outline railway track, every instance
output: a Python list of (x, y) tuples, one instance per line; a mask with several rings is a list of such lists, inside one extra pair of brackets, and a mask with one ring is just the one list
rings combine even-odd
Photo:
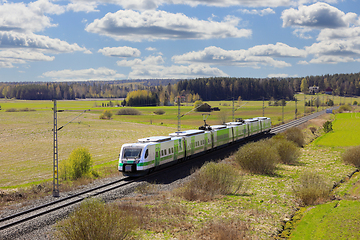
[[(310, 120), (318, 117), (326, 113), (326, 110), (322, 110), (322, 111), (317, 112), (292, 121), (288, 123), (286, 123), (276, 127), (273, 127), (270, 132), (272, 134), (276, 134), (285, 131), (286, 129), (300, 125)], [(338, 108), (339, 107), (334, 107), (332, 108), (327, 108), (333, 110)]]
[[(11, 228), (15, 226), (29, 221), (45, 215), (70, 206), (74, 206), (75, 204), (79, 203), (87, 198), (97, 196), (111, 191), (117, 189), (121, 188), (148, 177), (154, 174), (160, 174), (167, 169), (166, 168), (143, 177), (133, 179), (129, 178), (124, 178), (99, 186), (65, 197), (63, 197), (57, 200), (22, 211), (15, 214), (4, 217), (0, 219), (0, 239), (1, 237), (1, 232)], [(327, 111), (325, 110), (318, 112), (298, 119), (282, 125), (272, 128), (270, 132), (272, 134), (276, 134), (284, 131), (289, 128), (299, 125), (317, 117), (325, 113)], [(187, 164), (184, 162), (180, 164)]]
[(59, 199), (24, 211), (5, 217), (0, 219), (0, 231), (7, 229), (19, 224), (26, 222), (30, 220), (58, 210), (75, 204), (80, 202), (87, 198), (92, 197), (108, 192), (112, 190), (117, 189), (130, 184), (140, 179), (133, 180), (129, 180), (129, 178), (122, 178), (122, 179), (105, 184), (65, 197)]

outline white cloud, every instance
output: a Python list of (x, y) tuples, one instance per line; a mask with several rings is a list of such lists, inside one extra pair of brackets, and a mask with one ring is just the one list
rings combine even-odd
[(306, 57), (306, 51), (294, 48), (282, 43), (278, 43), (275, 45), (271, 44), (265, 45), (261, 45), (250, 48), (247, 50), (242, 49), (240, 50), (225, 50), (218, 47), (213, 46), (205, 48), (203, 51), (193, 52), (186, 53), (182, 55), (173, 56), (172, 60), (176, 63), (204, 63), (209, 64), (228, 65), (232, 65), (257, 68), (261, 65), (277, 67), (279, 68), (291, 66), (292, 65), (283, 61), (276, 60), (273, 58), (280, 57)]
[(224, 21), (219, 22), (200, 20), (194, 18), (190, 18), (181, 13), (174, 14), (163, 11), (150, 11), (138, 12), (131, 10), (121, 10), (115, 13), (108, 13), (101, 19), (96, 19), (85, 28), (86, 31), (108, 36), (118, 40), (137, 41), (163, 39), (200, 39), (223, 38), (230, 38), (251, 37), (252, 31), (248, 29), (239, 29), (236, 27), (241, 19), (231, 16), (226, 17)]
[(355, 59), (350, 57), (334, 56), (320, 56), (320, 57), (312, 59), (310, 62), (310, 63), (321, 64), (336, 64), (340, 62), (344, 63), (351, 62), (359, 61), (359, 59), (355, 60)]
[(99, 12), (99, 10), (95, 8), (99, 7), (97, 2), (87, 1), (80, 1), (78, 2), (73, 2), (68, 4), (66, 8), (68, 11), (79, 12), (87, 12), (85, 13), (94, 12)]
[(281, 17), (283, 20), (283, 27), (297, 27), (320, 28), (336, 28), (347, 27), (350, 23), (354, 21), (354, 14), (350, 13), (346, 14), (338, 9), (326, 3), (318, 2), (314, 4), (309, 6), (300, 5), (298, 9), (291, 8), (283, 11)]
[(6, 3), (0, 6), (0, 30), (5, 31), (33, 32), (43, 31), (45, 28), (57, 26), (51, 23), (51, 19), (47, 16), (43, 15), (40, 10), (36, 9), (32, 9), (32, 8), (23, 3)]
[(267, 8), (265, 9), (260, 10), (256, 9), (249, 10), (247, 9), (240, 9), (239, 12), (246, 14), (258, 15), (263, 16), (270, 14), (275, 14), (275, 11), (274, 10), (270, 8)]
[(352, 28), (334, 29), (323, 29), (319, 34), (317, 40), (320, 41), (332, 40), (348, 38), (348, 39), (360, 37), (360, 27), (350, 27)]
[(80, 47), (76, 44), (70, 44), (64, 41), (57, 39), (53, 39), (47, 36), (38, 35), (31, 33), (26, 33), (8, 32), (0, 31), (0, 48), (29, 48), (33, 49), (46, 51), (51, 52), (67, 52), (82, 51), (85, 53), (92, 53), (85, 48)]
[(163, 58), (160, 56), (149, 56), (143, 60), (138, 58), (133, 60), (123, 60), (117, 61), (117, 65), (120, 66), (132, 67), (141, 66), (150, 66), (152, 67), (161, 64), (165, 63), (164, 62)]
[(116, 71), (105, 67), (101, 67), (97, 69), (92, 68), (88, 69), (74, 70), (68, 69), (57, 71), (51, 71), (43, 73), (44, 74), (40, 77), (47, 77), (51, 78), (55, 81), (79, 81), (100, 80), (116, 80), (125, 78), (125, 76), (126, 75), (117, 73)]
[(268, 76), (266, 77), (273, 78), (286, 78), (290, 76), (287, 74), (281, 73), (277, 73), (279, 74), (268, 74)]
[(117, 57), (127, 58), (130, 57), (138, 57), (142, 54), (141, 53), (138, 49), (130, 47), (125, 46), (123, 47), (117, 47), (109, 48), (111, 47), (106, 47), (97, 51), (100, 53), (101, 53), (106, 56)]
[(341, 56), (356, 56), (360, 57), (360, 37), (359, 37), (348, 40), (341, 40), (331, 41), (333, 40), (326, 41), (322, 41), (318, 43), (315, 43), (308, 47), (306, 47), (306, 51), (311, 54), (313, 54), (317, 57), (324, 55)]
[(48, 0), (37, 0), (39, 1), (31, 2), (28, 5), (31, 10), (39, 14), (39, 15), (44, 14), (55, 14), (59, 15), (64, 13), (65, 11), (65, 7), (55, 4)]
[(149, 47), (145, 49), (148, 51), (157, 51), (157, 49), (152, 47)]
[(117, 65), (123, 67), (131, 67), (131, 71), (129, 74), (128, 78), (133, 79), (150, 79), (157, 78), (155, 79), (166, 78), (192, 78), (201, 77), (224, 76), (229, 76), (219, 69), (214, 67), (210, 67), (209, 65), (205, 64), (191, 64), (186, 66), (182, 65), (178, 65), (166, 66), (163, 65), (165, 62), (161, 56), (149, 56), (143, 59), (125, 60), (117, 61)]
[(150, 79), (154, 78), (158, 79), (167, 78), (193, 78), (206, 77), (225, 76), (229, 76), (218, 68), (210, 67), (209, 65), (197, 64), (192, 64), (187, 66), (179, 65), (173, 65), (168, 67), (164, 66), (151, 67), (143, 65), (139, 67), (133, 68), (129, 75), (129, 79)]

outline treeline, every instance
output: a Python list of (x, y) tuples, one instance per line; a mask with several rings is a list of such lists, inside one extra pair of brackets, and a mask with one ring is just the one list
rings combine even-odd
[[(360, 73), (354, 74), (340, 74), (317, 76), (310, 76), (303, 78), (272, 78), (268, 79), (250, 78), (227, 78), (223, 77), (211, 78), (202, 78), (191, 80), (179, 80), (173, 79), (155, 80), (107, 81), (46, 83), (41, 82), (35, 83), (0, 83), (0, 98), (11, 98), (29, 100), (44, 100), (61, 99), (68, 100), (80, 98), (126, 98), (129, 92), (146, 90), (151, 92), (152, 96), (148, 96), (143, 100), (135, 96), (135, 105), (142, 101), (147, 105), (172, 105), (178, 95), (182, 96), (182, 101), (193, 102), (200, 99), (205, 101), (238, 99), (239, 95), (243, 100), (280, 99), (293, 100), (295, 93), (300, 91), (304, 92), (308, 92), (310, 86), (318, 86), (320, 91), (323, 92), (330, 87), (333, 91), (333, 94), (341, 96), (348, 95), (360, 96)], [(131, 100), (127, 105), (131, 104)]]
[[(77, 82), (47, 83), (43, 82), (29, 83), (25, 82), (9, 83), (0, 83), (0, 98), (13, 98), (25, 100), (48, 100), (57, 99), (70, 100), (78, 98), (126, 98), (128, 92), (147, 89), (159, 93), (164, 89), (160, 88), (159, 90), (159, 86), (175, 85), (180, 80), (172, 79), (163, 79), (159, 80), (155, 79), (150, 79), (148, 80), (133, 80), (105, 81)], [(166, 98), (165, 92), (160, 97)]]
[(185, 91), (199, 94), (203, 101), (231, 99), (237, 99), (240, 95), (242, 99), (247, 100), (275, 99), (282, 99), (293, 100), (294, 93), (302, 91), (306, 93), (309, 91), (308, 87), (313, 86), (318, 86), (320, 92), (325, 92), (326, 89), (331, 88), (334, 95), (342, 96), (347, 95), (360, 96), (360, 73), (353, 74), (340, 74), (317, 76), (308, 76), (304, 78), (273, 78), (267, 79), (245, 78), (224, 78), (220, 77), (216, 78), (203, 78), (192, 80), (182, 80), (177, 83), (177, 88), (178, 92)]
[(187, 91), (199, 94), (204, 101), (233, 99), (237, 100), (240, 95), (243, 100), (259, 100), (263, 98), (268, 99), (272, 98), (279, 99), (285, 98), (288, 99), (293, 99), (294, 91), (288, 79), (265, 79), (243, 78), (200, 78), (202, 79), (188, 80), (179, 81), (177, 85), (178, 92)]

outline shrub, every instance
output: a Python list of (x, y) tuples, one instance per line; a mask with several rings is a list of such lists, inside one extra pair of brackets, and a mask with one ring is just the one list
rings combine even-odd
[(95, 199), (89, 199), (81, 204), (74, 213), (70, 215), (70, 217), (60, 222), (56, 226), (56, 231), (55, 235), (60, 239), (73, 240), (80, 239), (84, 240), (101, 239), (105, 240), (118, 239), (130, 239), (132, 231), (136, 228), (137, 224), (129, 214), (123, 214), (121, 210), (111, 205), (107, 205), (99, 200)]
[(193, 178), (182, 188), (179, 191), (181, 196), (190, 201), (200, 200), (205, 201), (213, 199), (217, 195), (225, 194), (229, 194), (238, 192), (243, 185), (243, 181), (239, 177), (239, 175), (235, 169), (231, 165), (223, 163), (218, 163), (211, 162), (204, 164), (202, 168), (201, 168), (193, 174)]
[(92, 159), (91, 155), (88, 150), (89, 149), (83, 148), (76, 148), (76, 149), (72, 151), (68, 159), (65, 160), (60, 162), (60, 177), (65, 180), (69, 179), (71, 180), (75, 180), (84, 176), (90, 172), (92, 165)]
[(261, 141), (249, 143), (240, 148), (235, 155), (235, 161), (239, 164), (241, 168), (248, 171), (252, 173), (261, 174), (274, 174), (279, 158), (278, 154), (276, 153), (266, 141), (263, 140)]
[(284, 132), (285, 136), (286, 139), (293, 142), (299, 146), (299, 147), (303, 147), (305, 140), (303, 132), (298, 128), (295, 127), (288, 129)]
[(352, 147), (347, 149), (342, 155), (342, 158), (345, 163), (353, 165), (358, 168), (360, 168), (360, 145), (358, 146)]
[(323, 129), (325, 133), (327, 133), (333, 130), (332, 126), (332, 122), (330, 121), (326, 121), (323, 125)]
[(331, 188), (330, 184), (321, 176), (314, 172), (304, 172), (300, 177), (300, 182), (299, 184), (294, 186), (293, 189), (295, 195), (306, 205), (313, 205), (320, 202), (328, 199), (330, 194)]
[[(358, 102), (356, 100), (354, 100), (353, 105), (356, 105), (354, 106), (358, 105)], [(1, 111), (1, 107), (0, 105), (0, 109)]]
[(157, 109), (157, 110), (153, 112), (153, 113), (157, 115), (161, 115), (165, 114), (165, 111), (161, 109)]
[(111, 119), (112, 115), (113, 115), (111, 111), (109, 110), (104, 110), (102, 114), (100, 115), (100, 119)]
[(300, 152), (297, 146), (294, 142), (284, 139), (279, 138), (279, 139), (274, 138), (276, 139), (271, 139), (269, 142), (272, 146), (277, 152), (280, 158), (280, 162), (284, 164), (296, 164), (298, 159), (300, 155)]
[(18, 110), (14, 108), (10, 108), (5, 110), (7, 112), (17, 112)]
[(141, 115), (141, 112), (139, 110), (132, 108), (121, 108), (123, 109), (119, 109), (116, 114), (117, 115)]
[(249, 231), (249, 227), (248, 224), (238, 219), (227, 219), (226, 221), (222, 220), (214, 220), (206, 224), (205, 227), (195, 234), (195, 239), (214, 239), (218, 240), (241, 239), (250, 239), (252, 238), (246, 236), (248, 231)]
[(352, 109), (352, 107), (350, 105), (346, 104), (347, 105), (342, 105), (340, 106), (338, 111), (340, 112), (338, 113), (341, 113), (345, 111), (351, 111)]

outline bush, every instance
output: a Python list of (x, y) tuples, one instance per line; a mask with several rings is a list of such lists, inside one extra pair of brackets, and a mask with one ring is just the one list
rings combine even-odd
[(111, 119), (112, 115), (113, 115), (111, 111), (109, 110), (104, 110), (102, 114), (100, 115), (100, 119)]
[(238, 192), (243, 185), (243, 181), (239, 177), (239, 175), (235, 169), (231, 165), (223, 163), (218, 163), (211, 162), (204, 164), (202, 168), (201, 168), (193, 174), (193, 178), (182, 188), (179, 191), (180, 195), (186, 199), (190, 201), (200, 200), (205, 201), (213, 199), (216, 195), (229, 194)]
[(269, 142), (279, 155), (280, 159), (280, 162), (284, 164), (296, 164), (298, 159), (300, 155), (300, 151), (295, 143), (285, 139), (277, 138), (279, 139), (274, 138), (269, 141)]
[(340, 106), (338, 111), (340, 112), (338, 113), (341, 113), (345, 111), (352, 111), (352, 107), (350, 105), (346, 104), (347, 105), (342, 105)]
[[(358, 103), (356, 100), (353, 102), (353, 106), (354, 104), (355, 106), (359, 104)], [(1, 111), (1, 107), (0, 105), (0, 109)]]
[(240, 148), (235, 155), (235, 159), (242, 169), (246, 170), (252, 173), (261, 174), (274, 174), (279, 158), (278, 154), (273, 150), (269, 143), (263, 140), (261, 141), (249, 143)]
[(333, 130), (332, 126), (332, 122), (330, 121), (326, 121), (323, 125), (323, 129), (325, 133), (327, 133)]
[(165, 114), (165, 111), (161, 109), (157, 109), (157, 110), (153, 112), (153, 113), (157, 115), (161, 115)]
[(119, 110), (118, 110), (116, 114), (117, 115), (141, 115), (141, 112), (139, 110), (131, 108), (123, 108)]
[(7, 112), (17, 112), (18, 110), (14, 108), (10, 108), (5, 110)]
[(305, 140), (303, 132), (298, 128), (295, 127), (288, 129), (284, 132), (285, 136), (286, 139), (293, 142), (299, 146), (299, 147), (303, 147)]
[(342, 155), (342, 158), (345, 163), (353, 165), (358, 168), (360, 168), (360, 145), (358, 146), (352, 147), (347, 149)]
[(314, 172), (304, 172), (300, 177), (300, 183), (297, 185), (293, 187), (294, 194), (306, 205), (313, 205), (319, 203), (328, 199), (330, 194), (331, 188), (330, 183), (329, 183), (323, 178), (321, 176)]
[(110, 205), (107, 205), (99, 200), (95, 199), (89, 199), (81, 204), (74, 213), (70, 215), (70, 217), (60, 222), (56, 226), (56, 235), (58, 239), (74, 240), (79, 239), (85, 240), (100, 239), (106, 240), (117, 239), (130, 239), (132, 231), (136, 228), (137, 224), (128, 214), (123, 214), (121, 210)]
[(249, 229), (249, 227), (247, 223), (242, 221), (238, 219), (227, 219), (226, 221), (222, 220), (214, 220), (206, 224), (203, 229), (202, 229), (197, 233), (195, 235), (195, 239), (214, 239), (218, 240), (241, 239), (252, 239), (249, 237), (247, 237)]
[(60, 177), (65, 180), (69, 179), (71, 180), (75, 180), (89, 174), (92, 166), (92, 159), (91, 155), (88, 150), (89, 149), (83, 148), (78, 148), (74, 150), (70, 154), (69, 158), (65, 160), (60, 162)]

